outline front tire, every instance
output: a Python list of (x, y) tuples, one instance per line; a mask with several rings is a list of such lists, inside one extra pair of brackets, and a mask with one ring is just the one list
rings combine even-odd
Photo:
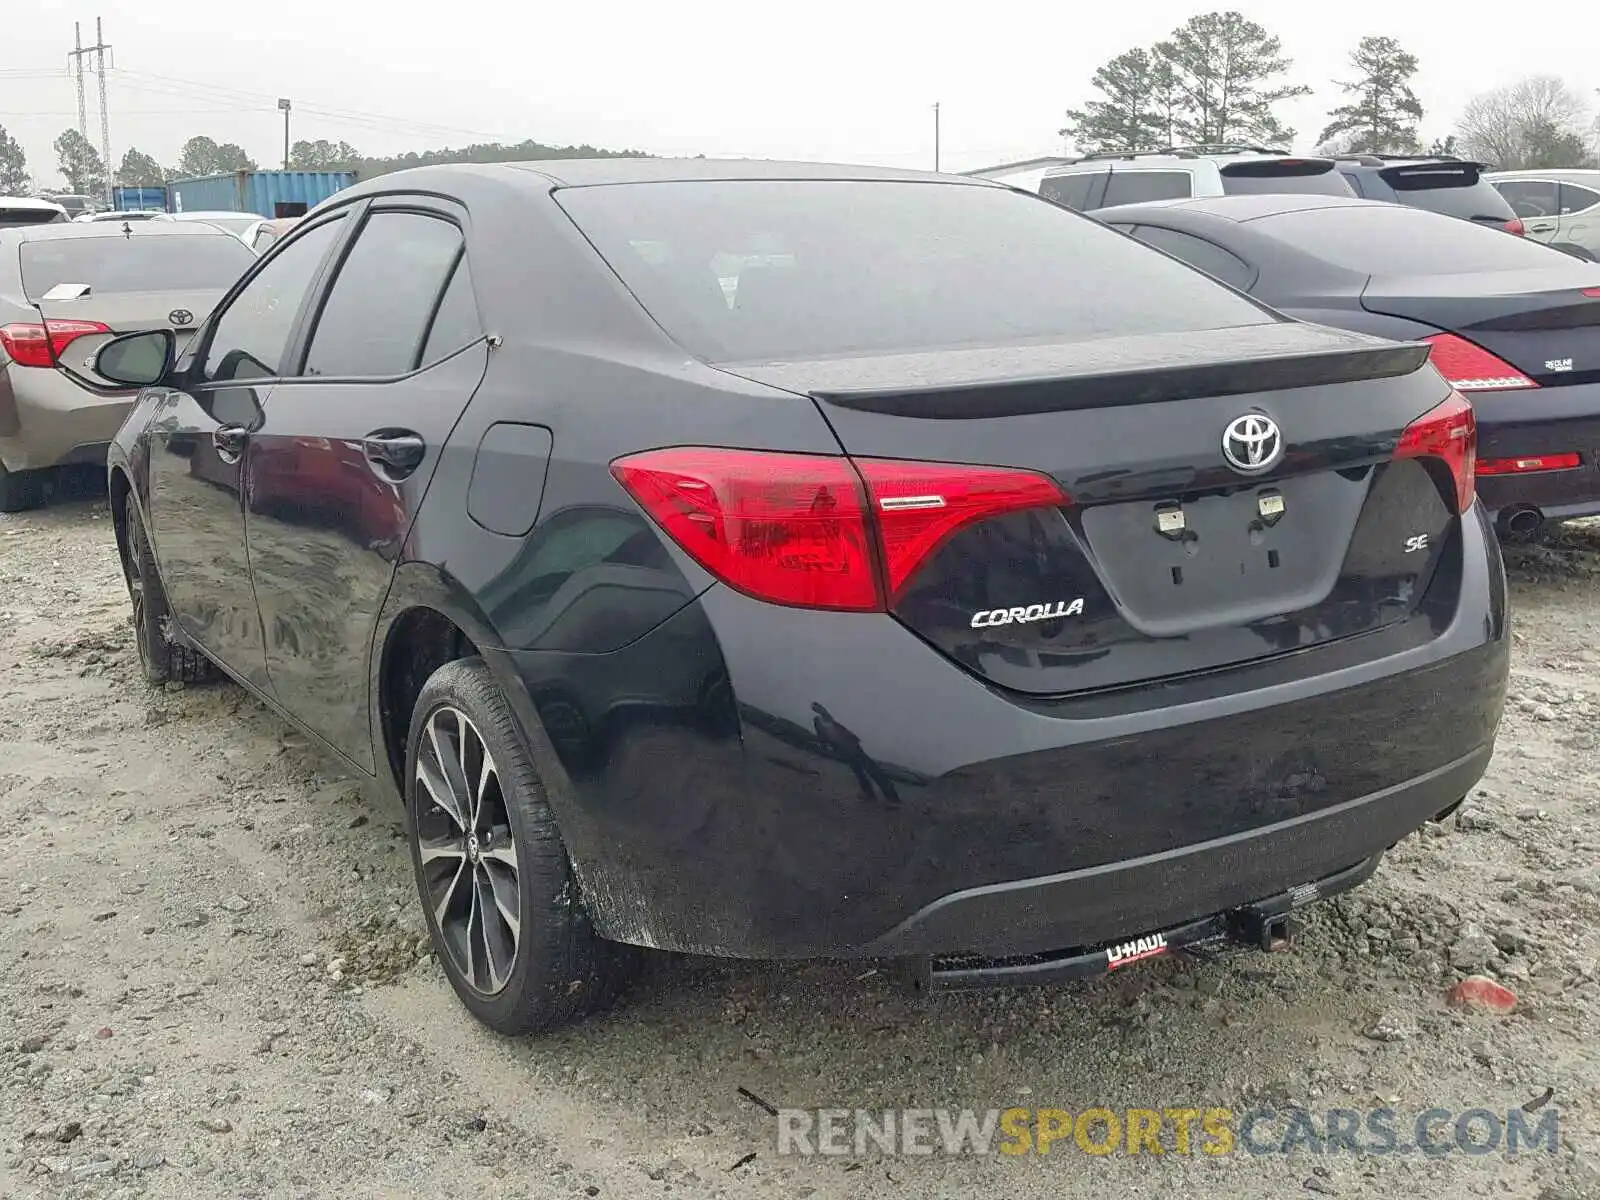
[(130, 491), (124, 498), (124, 525), (127, 547), (124, 559), (125, 577), (133, 610), (132, 617), (141, 670), (147, 682), (153, 686), (161, 686), (169, 682), (202, 683), (214, 677), (215, 669), (203, 653), (189, 645), (175, 641), (170, 635), (170, 615), (160, 577), (138, 508)]
[(609, 1001), (628, 979), (632, 949), (604, 941), (594, 931), (579, 898), (566, 850), (533, 764), (516, 732), (514, 716), (483, 660), (473, 657), (442, 665), (424, 685), (413, 712), (406, 758), (406, 802), (414, 871), (430, 936), (446, 975), (461, 1001), (481, 1023), (500, 1033), (513, 1036), (546, 1031), (578, 1019)]

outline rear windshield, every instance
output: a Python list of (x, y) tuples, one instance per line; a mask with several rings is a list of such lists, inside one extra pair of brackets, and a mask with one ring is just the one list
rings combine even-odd
[(647, 310), (686, 350), (711, 361), (753, 361), (1186, 331), (1269, 323), (1277, 318), (1200, 274), (1067, 209), (1018, 192), (985, 186), (889, 181), (763, 181), (631, 183), (562, 189), (556, 199)]
[(1301, 210), (1271, 215), (1249, 222), (1258, 230), (1340, 268), (1371, 275), (1446, 274), (1546, 268), (1572, 262), (1569, 256), (1538, 243), (1494, 228), (1394, 205), (1374, 203)]
[(230, 286), (256, 259), (239, 239), (216, 235), (194, 236), (147, 236), (134, 235), (51, 239), (24, 242), (20, 256), (24, 293), (33, 301), (61, 283), (87, 283), (94, 293), (221, 290)]
[(1510, 221), (1516, 216), (1509, 204), (1491, 184), (1481, 179), (1480, 168), (1471, 164), (1441, 166), (1426, 165), (1388, 168), (1378, 174), (1396, 191), (1399, 201), (1408, 205), (1459, 218)]
[(64, 222), (68, 220), (66, 214), (57, 210), (25, 208), (11, 208), (0, 204), (0, 228)]
[(1313, 194), (1347, 196), (1355, 194), (1333, 163), (1328, 161), (1282, 160), (1268, 160), (1231, 163), (1223, 167), (1221, 171), (1224, 194)]

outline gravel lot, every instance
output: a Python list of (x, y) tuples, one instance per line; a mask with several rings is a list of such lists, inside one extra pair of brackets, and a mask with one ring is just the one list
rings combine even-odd
[[(1515, 616), (1514, 693), (1491, 772), (1459, 817), (1398, 846), (1372, 883), (1320, 912), (1296, 952), (1198, 964), (1156, 961), (1096, 984), (917, 1001), (857, 965), (774, 967), (661, 957), (617, 1011), (549, 1040), (508, 1042), (480, 1030), (457, 1004), (424, 941), (399, 818), (233, 685), (151, 692), (140, 682), (106, 505), (90, 497), (0, 524), (0, 1196), (455, 1196), (993, 1197), (1390, 1195), (1585, 1198), (1600, 1196), (1600, 790), (1596, 722), (1600, 709), (1600, 529), (1567, 530), (1555, 544), (1511, 550)], [(1088, 1157), (1065, 1145), (1046, 1158), (778, 1158), (772, 1121), (740, 1088), (780, 1106), (1289, 1107), (1510, 1108), (1546, 1095), (1560, 1110), (1562, 1143), (1556, 1154), (1352, 1157), (1348, 1154)], [(1509, 1017), (1447, 1006), (1447, 990), (1472, 969), (1500, 977), (1521, 999)]]

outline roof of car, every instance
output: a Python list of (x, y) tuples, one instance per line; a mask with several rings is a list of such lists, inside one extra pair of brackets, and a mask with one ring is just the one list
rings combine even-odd
[(1100, 209), (1092, 214), (1097, 219), (1113, 224), (1118, 214), (1136, 210), (1171, 209), (1201, 213), (1238, 222), (1243, 222), (1283, 213), (1334, 208), (1359, 207), (1397, 209), (1401, 206), (1349, 196), (1287, 193), (1262, 193), (1154, 201)]
[(1591, 183), (1600, 181), (1600, 169), (1588, 168), (1552, 168), (1550, 169), (1523, 169), (1488, 172), (1485, 177), (1491, 180), (1530, 179), (1542, 179), (1571, 180), (1575, 178)]
[(33, 198), (0, 196), (0, 208), (5, 208), (36, 211), (43, 210), (64, 211), (63, 206), (52, 200)]
[(1476, 167), (1482, 170), (1489, 165), (1475, 159), (1441, 155), (1348, 154), (1336, 156), (1341, 169), (1351, 169), (1365, 167), (1377, 170), (1385, 170), (1396, 167), (1429, 166), (1446, 167)]

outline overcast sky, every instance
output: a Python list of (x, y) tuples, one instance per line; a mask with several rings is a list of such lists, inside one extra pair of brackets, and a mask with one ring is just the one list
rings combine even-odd
[[(1146, 0), (1113, 17), (1114, 6), (1008, 2), (930, 4), (890, 0), (817, 0), (778, 7), (748, 0), (539, 4), (510, 0), (449, 4), (363, 0), (185, 0), (13, 0), (0, 49), (0, 123), (23, 143), (35, 180), (59, 182), (52, 140), (76, 121), (76, 95), (65, 65), (77, 20), (90, 44), (99, 15), (117, 67), (108, 74), (112, 158), (132, 145), (171, 165), (189, 135), (240, 142), (264, 167), (282, 158), (282, 127), (276, 97), (293, 99), (292, 137), (349, 141), (365, 154), (384, 154), (488, 140), (581, 143), (662, 153), (781, 157), (916, 166), (933, 164), (933, 102), (942, 103), (942, 166), (958, 170), (1059, 151), (1063, 110), (1086, 97), (1088, 76), (1105, 58), (1158, 39), (1203, 7), (1188, 0)], [(1345, 55), (1363, 34), (1392, 35), (1423, 60), (1415, 85), (1426, 108), (1425, 137), (1447, 133), (1469, 95), (1537, 71), (1560, 74), (1589, 97), (1600, 84), (1596, 39), (1568, 35), (1561, 23), (1504, 14), (1467, 19), (1460, 4), (1429, 0), (1340, 0), (1335, 4), (1243, 3), (1238, 8), (1281, 36), (1298, 80), (1316, 93), (1279, 110), (1308, 149), (1339, 95), (1330, 80), (1349, 76)], [(97, 86), (89, 80), (90, 138), (99, 145)]]

